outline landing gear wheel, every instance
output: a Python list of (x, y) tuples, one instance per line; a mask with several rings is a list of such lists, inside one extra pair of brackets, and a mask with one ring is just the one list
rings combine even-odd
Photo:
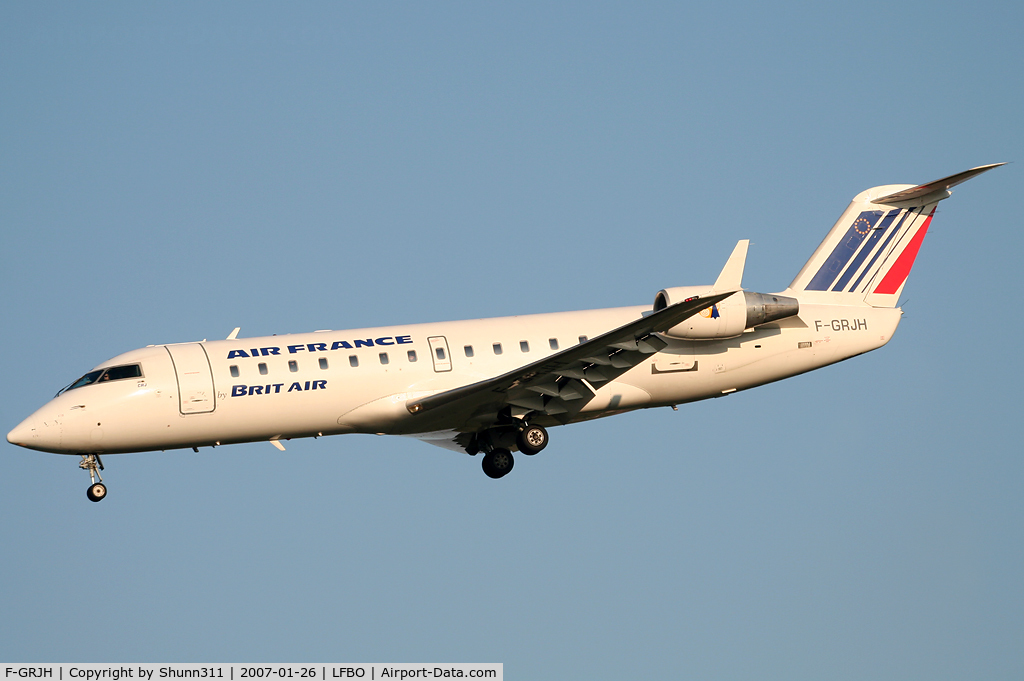
[(533, 455), (538, 453), (545, 448), (548, 443), (548, 435), (546, 431), (543, 427), (536, 425), (532, 425), (526, 427), (519, 432), (517, 436), (517, 445), (520, 451), (527, 455)]
[(95, 483), (90, 486), (87, 491), (88, 499), (94, 502), (99, 502), (107, 495), (107, 489), (103, 483)]
[(93, 502), (97, 502), (105, 498), (107, 491), (99, 471), (104, 469), (101, 459), (98, 454), (81, 454), (82, 460), (79, 464), (80, 468), (88, 471), (90, 475), (91, 484), (87, 491), (88, 498)]
[(514, 465), (514, 459), (511, 453), (508, 449), (498, 448), (491, 451), (484, 456), (482, 463), (482, 467), (485, 474), (492, 479), (500, 478), (508, 474), (512, 469)]

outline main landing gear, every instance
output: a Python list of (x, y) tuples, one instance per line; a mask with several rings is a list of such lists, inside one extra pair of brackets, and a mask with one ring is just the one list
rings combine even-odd
[(514, 465), (514, 459), (511, 452), (507, 449), (501, 448), (493, 449), (484, 456), (482, 462), (482, 467), (485, 474), (492, 479), (498, 479), (508, 474), (512, 469)]
[[(490, 478), (495, 479), (503, 477), (511, 471), (514, 465), (514, 459), (509, 448), (499, 446), (490, 448), (482, 459), (482, 467), (485, 474)], [(524, 454), (532, 456), (538, 453), (545, 448), (549, 441), (547, 431), (539, 425), (526, 425), (515, 433), (515, 446)], [(489, 439), (499, 441), (503, 438), (493, 436)]]
[(536, 425), (529, 425), (518, 432), (517, 439), (517, 445), (520, 451), (527, 455), (534, 455), (538, 453), (546, 447), (548, 443), (548, 436), (547, 432), (543, 427)]
[(99, 471), (105, 469), (98, 454), (82, 454), (82, 460), (79, 465), (80, 468), (88, 471), (91, 479), (91, 484), (87, 491), (87, 496), (91, 502), (98, 502), (105, 498), (107, 491), (106, 487), (103, 483)]

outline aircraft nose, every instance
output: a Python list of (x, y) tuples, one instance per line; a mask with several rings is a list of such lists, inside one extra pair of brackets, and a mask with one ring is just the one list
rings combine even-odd
[(36, 430), (30, 419), (26, 419), (7, 434), (7, 439), (9, 443), (24, 447), (28, 447), (31, 440)]

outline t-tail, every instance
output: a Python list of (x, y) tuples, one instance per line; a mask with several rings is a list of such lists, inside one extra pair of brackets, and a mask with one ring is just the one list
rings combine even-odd
[(785, 292), (807, 302), (895, 307), (909, 275), (938, 203), (951, 195), (950, 188), (1004, 163), (981, 166), (922, 185), (888, 185), (871, 188), (857, 195)]

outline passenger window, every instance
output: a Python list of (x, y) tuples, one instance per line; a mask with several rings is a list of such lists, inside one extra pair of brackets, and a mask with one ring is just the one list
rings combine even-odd
[(435, 350), (435, 354), (438, 360), (443, 361), (446, 359), (445, 349), (441, 347), (437, 347)]
[(297, 372), (298, 370), (297, 361), (295, 360), (289, 360), (288, 365), (290, 372)]
[(416, 352), (415, 350), (409, 350), (408, 353), (408, 361), (411, 362), (415, 362), (417, 361), (417, 357)]
[(528, 341), (520, 341), (520, 346), (521, 352), (525, 353), (529, 352), (529, 345)]
[(328, 368), (328, 360), (326, 357), (323, 357), (319, 358), (319, 368), (322, 370), (327, 370)]
[(383, 353), (379, 353), (379, 357), (381, 365), (385, 365), (389, 364), (389, 358), (387, 353)]
[(549, 345), (551, 350), (558, 350), (559, 348), (558, 340), (556, 338), (553, 338), (549, 339)]
[(495, 355), (501, 355), (502, 353), (502, 348), (501, 343), (494, 343), (492, 347)]
[(349, 358), (349, 362), (351, 367), (358, 367), (359, 364), (357, 355), (350, 355)]
[(230, 373), (231, 377), (236, 378), (240, 377), (239, 376), (239, 370), (237, 365), (234, 365), (230, 366)]
[(472, 346), (467, 344), (464, 348), (465, 356), (468, 358), (472, 358), (474, 355), (474, 350)]
[(259, 364), (258, 365), (259, 373), (262, 375), (267, 375), (268, 371), (266, 363), (261, 363)]
[(582, 343), (580, 344), (587, 342), (588, 339), (586, 335), (583, 335), (579, 336), (579, 343)]

